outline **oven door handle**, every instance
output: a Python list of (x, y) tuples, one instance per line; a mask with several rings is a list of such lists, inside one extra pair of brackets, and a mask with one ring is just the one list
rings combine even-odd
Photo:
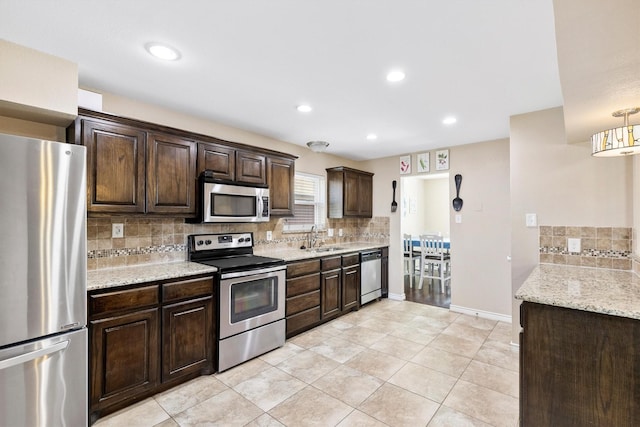
[(254, 269), (237, 272), (225, 273), (221, 274), (220, 278), (223, 280), (226, 279), (242, 277), (270, 273), (279, 271), (287, 269), (285, 265), (280, 266), (258, 269)]

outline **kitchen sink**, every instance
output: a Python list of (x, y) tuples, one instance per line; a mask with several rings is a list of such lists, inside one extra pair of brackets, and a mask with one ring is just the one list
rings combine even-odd
[(326, 246), (328, 247), (323, 247), (309, 248), (305, 249), (306, 251), (311, 252), (330, 252), (339, 250), (343, 250), (345, 248), (332, 246)]

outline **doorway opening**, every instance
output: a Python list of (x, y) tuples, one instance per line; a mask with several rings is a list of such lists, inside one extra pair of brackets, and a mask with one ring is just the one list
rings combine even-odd
[[(401, 235), (411, 235), (414, 246), (414, 253), (418, 256), (419, 250), (419, 236), (423, 234), (439, 234), (449, 241), (450, 233), (449, 210), (449, 173), (436, 173), (415, 176), (401, 177), (401, 198), (400, 202), (401, 216)], [(417, 259), (415, 263), (406, 261), (404, 275), (404, 289), (406, 300), (446, 308), (450, 308), (451, 298), (451, 280), (447, 280), (444, 292), (441, 291), (440, 279), (424, 278), (421, 289), (417, 289), (420, 278), (420, 263)]]

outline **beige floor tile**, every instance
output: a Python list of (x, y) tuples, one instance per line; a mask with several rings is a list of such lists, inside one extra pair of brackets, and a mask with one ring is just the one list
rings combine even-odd
[(358, 324), (359, 326), (387, 334), (392, 332), (404, 326), (403, 323), (387, 319), (377, 317), (369, 318), (369, 319)]
[(487, 340), (482, 346), (475, 356), (476, 360), (496, 366), (505, 368), (517, 372), (519, 371), (519, 352), (518, 348), (507, 343), (491, 340)]
[(358, 326), (352, 328), (344, 331), (340, 336), (342, 338), (365, 347), (369, 347), (382, 338), (387, 335), (386, 333), (375, 331), (371, 329)]
[(287, 426), (332, 426), (336, 425), (346, 417), (349, 413), (353, 411), (353, 408), (341, 401), (332, 397), (325, 393), (313, 387), (309, 386), (295, 394), (269, 411), (270, 415), (283, 424)]
[(440, 332), (430, 332), (426, 330), (421, 329), (408, 326), (403, 326), (403, 327), (393, 331), (389, 335), (393, 336), (417, 343), (418, 344), (426, 345), (430, 343)]
[(234, 367), (222, 373), (215, 374), (216, 378), (228, 386), (232, 387), (262, 372), (271, 367), (271, 365), (267, 363), (260, 358), (256, 358)]
[(294, 337), (287, 342), (289, 342), (303, 348), (307, 349), (316, 345), (320, 344), (326, 340), (334, 336), (335, 335), (320, 329), (313, 329), (303, 333)]
[(406, 313), (388, 310), (383, 310), (375, 316), (383, 319), (387, 319), (405, 324), (413, 321), (416, 315), (412, 313)]
[(519, 376), (518, 372), (473, 360), (462, 375), (461, 379), (499, 392), (508, 395), (518, 398), (519, 394)]
[(488, 339), (508, 343), (511, 341), (512, 331), (512, 325), (504, 322), (498, 322), (498, 323), (489, 336)]
[(417, 329), (433, 334), (439, 334), (450, 325), (450, 322), (424, 316), (416, 315), (412, 321), (405, 323), (405, 325)]
[(236, 426), (243, 426), (258, 417), (262, 415), (263, 411), (255, 405), (234, 391), (229, 389), (208, 400), (202, 402), (173, 417), (181, 427), (201, 426), (205, 425)]
[(343, 365), (315, 381), (312, 385), (315, 387), (353, 407), (357, 407), (383, 384), (383, 381), (376, 377), (371, 376), (360, 371)]
[(269, 410), (306, 386), (306, 384), (293, 376), (275, 367), (271, 367), (255, 376), (235, 386), (234, 390), (264, 411)]
[(446, 374), (458, 378), (464, 371), (472, 359), (428, 346), (427, 346), (427, 347), (410, 360), (412, 362), (427, 367)]
[(366, 347), (360, 345), (349, 341), (340, 337), (334, 337), (327, 340), (323, 343), (312, 347), (309, 350), (331, 359), (339, 363), (344, 363), (353, 357), (366, 349)]
[(180, 427), (178, 423), (172, 418), (170, 418), (160, 423), (154, 425), (153, 427)]
[(381, 422), (372, 417), (357, 410), (352, 411), (337, 427), (385, 427), (388, 425)]
[(442, 405), (427, 427), (492, 427), (490, 425), (459, 412)]
[(458, 379), (456, 378), (414, 363), (408, 363), (390, 378), (388, 382), (397, 386), (413, 392), (436, 402), (441, 403), (446, 397)]
[(269, 352), (260, 356), (260, 359), (274, 366), (291, 357), (304, 351), (305, 349), (290, 342), (286, 342), (284, 346)]
[(354, 326), (358, 326), (361, 323), (369, 320), (372, 316), (369, 310), (363, 309), (357, 311), (353, 311), (339, 318), (341, 319), (339, 320), (353, 324)]
[(387, 335), (372, 345), (371, 344), (370, 348), (396, 357), (405, 360), (409, 360), (422, 350), (426, 346), (393, 336)]
[(213, 376), (201, 376), (153, 397), (169, 415), (174, 415), (183, 411), (226, 390), (229, 388)]
[(396, 386), (389, 384), (384, 384), (357, 409), (378, 420), (391, 426), (411, 426), (426, 425), (436, 412), (439, 406), (438, 404), (428, 399)]
[(343, 318), (339, 318), (318, 327), (317, 328), (325, 331), (331, 334), (335, 335), (339, 335), (346, 330), (347, 330), (356, 326), (352, 323), (341, 320)]
[(461, 324), (475, 328), (484, 330), (488, 331), (492, 331), (499, 322), (492, 320), (470, 315), (461, 314), (453, 323), (457, 324)]
[(268, 414), (264, 412), (264, 414), (250, 422), (244, 427), (284, 427), (284, 425)]
[(465, 338), (443, 334), (439, 334), (429, 345), (429, 347), (435, 348), (470, 358), (473, 358), (482, 345), (482, 342), (473, 341)]
[(518, 415), (519, 406), (518, 399), (462, 380), (459, 380), (443, 403), (443, 405), (490, 424), (497, 427), (513, 427)]
[(329, 358), (310, 350), (306, 350), (278, 364), (277, 368), (295, 377), (304, 382), (309, 384), (330, 372), (341, 364)]
[(463, 338), (481, 343), (485, 341), (491, 332), (491, 330), (475, 328), (471, 326), (460, 323), (453, 322), (441, 333), (445, 334)]
[(348, 361), (345, 365), (386, 381), (402, 367), (408, 362), (390, 355), (373, 350), (368, 350), (357, 355)]
[(100, 419), (93, 425), (101, 427), (118, 427), (122, 426), (141, 427), (146, 427), (155, 425), (167, 420), (170, 416), (163, 409), (153, 398), (149, 398), (103, 418)]

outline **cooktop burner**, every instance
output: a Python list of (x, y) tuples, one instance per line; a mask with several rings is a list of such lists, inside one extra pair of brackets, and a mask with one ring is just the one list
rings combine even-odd
[(201, 234), (188, 236), (189, 256), (189, 260), (203, 264), (215, 267), (221, 272), (237, 271), (255, 269), (271, 266), (284, 265), (284, 260), (280, 259), (253, 255), (253, 233), (222, 233), (218, 234)]

